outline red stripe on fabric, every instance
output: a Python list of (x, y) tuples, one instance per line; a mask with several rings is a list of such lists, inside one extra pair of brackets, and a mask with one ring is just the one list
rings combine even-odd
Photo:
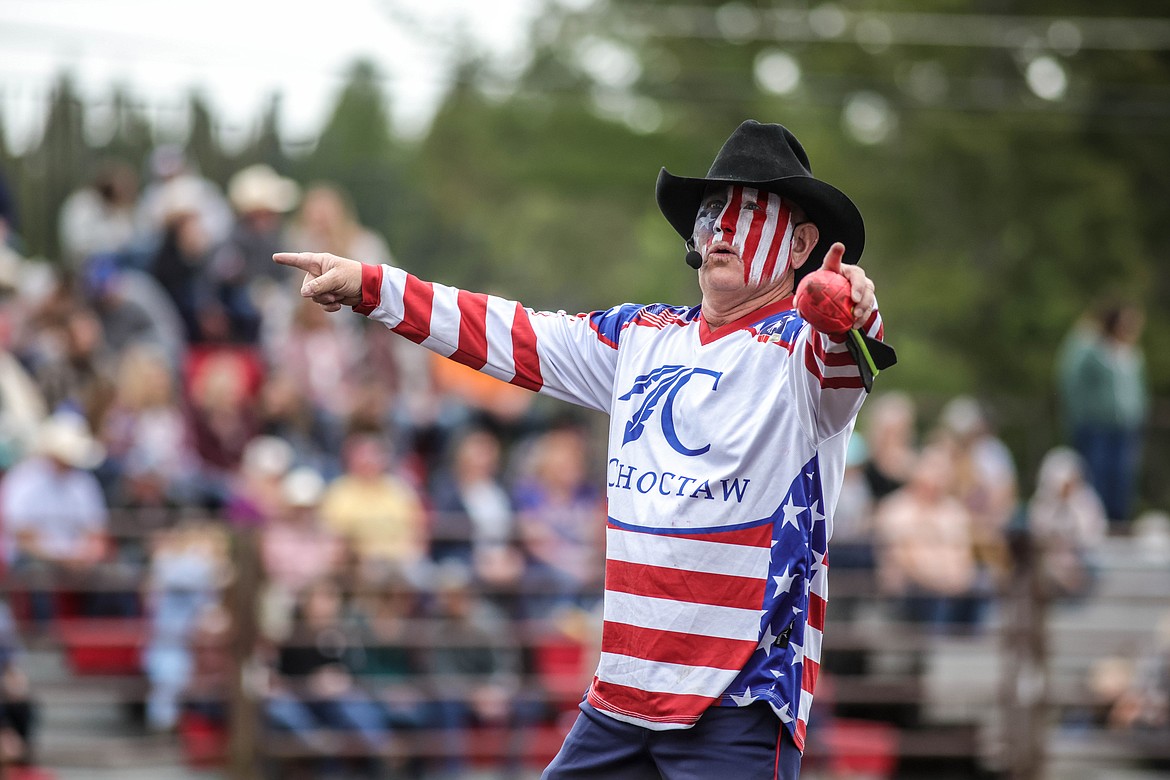
[(802, 681), (801, 686), (802, 690), (807, 691), (811, 696), (815, 691), (819, 675), (819, 670), (820, 666), (818, 662), (805, 658), (802, 665)]
[(763, 233), (764, 227), (767, 221), (767, 206), (769, 193), (756, 189), (755, 203), (760, 207), (753, 211), (748, 230), (748, 234), (745, 239), (742, 257), (745, 284), (750, 283), (751, 269), (755, 264), (756, 256)]
[(407, 275), (403, 295), (404, 314), (402, 322), (391, 330), (416, 343), (420, 343), (429, 337), (434, 293), (432, 284), (421, 280), (411, 275)]
[(460, 314), (460, 323), (457, 349), (449, 358), (477, 370), (483, 368), (487, 359), (487, 344), (486, 329), (488, 298), (485, 294), (459, 290), (457, 294), (457, 304)]
[(821, 382), (822, 389), (863, 389), (864, 385), (860, 377), (832, 377), (824, 378)]
[(864, 324), (862, 330), (867, 333), (873, 326), (879, 315), (876, 309), (871, 312), (869, 317)]
[(814, 337), (810, 339), (816, 355), (824, 365), (833, 367), (850, 366), (855, 365), (852, 355), (846, 350), (834, 352), (827, 352), (824, 348), (823, 339)]
[(805, 363), (806, 369), (820, 382), (822, 389), (825, 385), (824, 377), (815, 357), (813, 343), (816, 339), (811, 339), (806, 343), (805, 354)]
[[(781, 202), (778, 214), (777, 223), (771, 244), (768, 248), (767, 255), (761, 277), (762, 283), (770, 280), (775, 270), (779, 253), (787, 230), (790, 217), (790, 210), (787, 204), (781, 198)], [(769, 197), (780, 198), (779, 196), (771, 193)]]
[(517, 302), (511, 330), (515, 376), (510, 380), (512, 384), (534, 391), (539, 391), (543, 385), (543, 380), (537, 350), (537, 339), (527, 311)]
[(588, 700), (597, 709), (606, 710), (652, 722), (687, 724), (693, 723), (715, 702), (716, 698), (693, 695), (652, 692), (595, 679), (588, 693)]
[(825, 625), (826, 610), (827, 604), (825, 600), (815, 593), (810, 592), (809, 597), (807, 625), (823, 632)]
[(803, 752), (805, 748), (807, 725), (805, 721), (797, 719), (795, 729), (793, 735), (793, 740), (797, 747)]
[(741, 545), (745, 547), (772, 547), (772, 527), (770, 523), (764, 525), (754, 525), (745, 529), (738, 529), (734, 531), (712, 531), (708, 533), (663, 533), (658, 535), (678, 539), (694, 539), (698, 541), (717, 541), (721, 544), (730, 545)]
[(773, 780), (779, 780), (780, 753), (783, 740), (784, 726), (782, 723), (778, 732), (774, 769), (774, 776)]
[(629, 624), (609, 621), (603, 623), (602, 648), (605, 652), (642, 659), (648, 661), (735, 670), (739, 670), (758, 648), (758, 642), (750, 640), (737, 640), (634, 626)]
[(381, 265), (362, 264), (361, 303), (352, 307), (352, 311), (367, 317), (380, 303), (381, 289), (383, 278), (383, 270)]
[(605, 590), (675, 601), (752, 610), (762, 609), (765, 579), (700, 572), (611, 560), (605, 566)]
[(812, 344), (814, 339), (806, 343), (805, 358), (805, 363), (807, 370), (817, 378), (822, 389), (862, 389), (864, 385), (859, 375), (855, 376), (833, 377), (825, 377), (816, 361)]

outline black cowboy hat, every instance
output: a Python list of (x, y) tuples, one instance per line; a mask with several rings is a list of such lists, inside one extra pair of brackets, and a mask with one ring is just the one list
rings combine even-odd
[(861, 256), (864, 244), (864, 225), (860, 212), (850, 199), (838, 189), (813, 177), (806, 153), (796, 138), (786, 127), (749, 120), (742, 123), (725, 142), (704, 178), (677, 177), (663, 168), (657, 179), (656, 200), (666, 219), (683, 238), (689, 240), (693, 232), (695, 220), (707, 186), (712, 183), (742, 185), (775, 193), (790, 199), (803, 208), (808, 217), (819, 229), (820, 238), (809, 259), (798, 273), (799, 277), (819, 267), (829, 247), (836, 241), (845, 246), (844, 263), (857, 263)]

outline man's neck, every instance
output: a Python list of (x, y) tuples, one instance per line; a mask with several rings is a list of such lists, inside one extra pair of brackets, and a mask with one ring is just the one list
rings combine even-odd
[(790, 278), (785, 283), (772, 287), (764, 292), (745, 299), (740, 295), (731, 298), (713, 294), (704, 295), (701, 307), (701, 313), (709, 328), (714, 329), (735, 321), (751, 313), (789, 297), (793, 291), (793, 284)]

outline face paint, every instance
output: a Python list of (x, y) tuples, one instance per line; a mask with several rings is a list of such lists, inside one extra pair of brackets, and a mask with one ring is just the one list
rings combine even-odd
[(778, 280), (788, 271), (792, 236), (794, 226), (789, 205), (777, 194), (737, 185), (730, 185), (721, 192), (711, 193), (705, 198), (696, 218), (693, 240), (699, 252), (717, 242), (727, 242), (733, 246), (743, 263), (745, 286), (762, 286)]

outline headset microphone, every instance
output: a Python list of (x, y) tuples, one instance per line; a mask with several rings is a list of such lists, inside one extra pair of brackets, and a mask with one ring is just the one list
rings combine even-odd
[(700, 253), (694, 250), (689, 250), (685, 256), (685, 262), (694, 269), (698, 270), (702, 264), (702, 257)]

